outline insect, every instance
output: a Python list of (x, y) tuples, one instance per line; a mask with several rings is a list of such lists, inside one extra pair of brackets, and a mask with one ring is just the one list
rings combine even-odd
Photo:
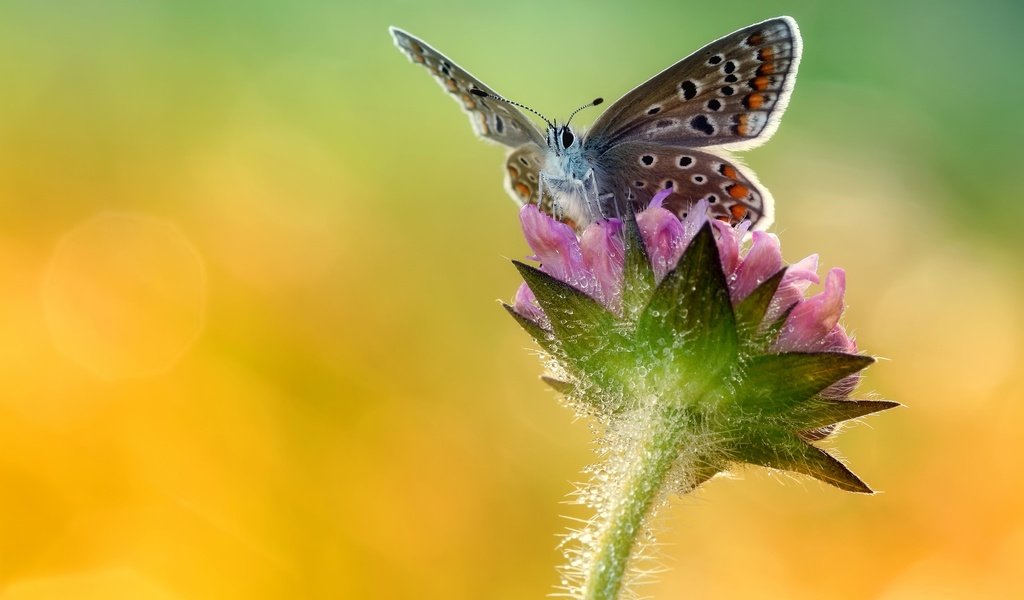
[[(774, 135), (791, 96), (801, 55), (801, 38), (795, 20), (784, 16), (751, 25), (718, 39), (652, 77), (609, 106), (587, 132), (570, 127), (571, 118), (580, 110), (603, 103), (600, 97), (573, 112), (563, 126), (520, 104), (505, 98), (421, 40), (393, 26), (390, 30), (396, 44), (414, 63), (422, 64), (465, 110), (478, 136), (510, 147), (505, 164), (507, 192), (520, 204), (535, 203), (547, 212), (579, 229), (596, 220), (643, 208), (659, 190), (671, 188), (673, 192), (662, 205), (682, 218), (695, 202), (706, 199), (712, 217), (736, 224), (747, 220), (755, 229), (765, 229), (773, 222), (773, 200), (767, 189), (729, 152), (757, 147)], [(543, 133), (519, 108), (537, 115), (547, 123)]]

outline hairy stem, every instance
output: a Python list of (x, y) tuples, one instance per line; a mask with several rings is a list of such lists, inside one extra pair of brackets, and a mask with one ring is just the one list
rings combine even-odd
[(688, 429), (688, 424), (678, 411), (666, 406), (654, 416), (654, 421), (637, 444), (625, 477), (616, 492), (616, 497), (610, 499), (608, 513), (599, 525), (596, 553), (586, 574), (583, 597), (589, 600), (615, 600), (622, 588), (629, 563), (639, 540), (645, 533), (645, 522), (652, 509), (663, 496), (667, 476), (676, 464)]

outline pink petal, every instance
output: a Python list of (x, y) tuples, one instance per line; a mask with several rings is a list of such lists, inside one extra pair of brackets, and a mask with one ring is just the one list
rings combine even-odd
[(720, 260), (724, 274), (729, 281), (732, 282), (732, 276), (740, 264), (740, 243), (742, 240), (743, 232), (739, 231), (726, 223), (718, 220), (711, 220), (710, 222), (717, 233), (716, 240), (720, 256)]
[(622, 237), (622, 222), (616, 219), (594, 223), (587, 227), (580, 240), (584, 264), (596, 279), (598, 299), (608, 308), (614, 312), (619, 312), (621, 307), (621, 294), (623, 285), (624, 255), (624, 243)]
[(776, 236), (759, 231), (754, 231), (752, 238), (752, 243), (742, 262), (736, 270), (736, 277), (731, 280), (731, 290), (734, 303), (741, 301), (749, 295), (756, 287), (776, 273), (783, 267), (783, 261), (779, 241)]
[(803, 300), (804, 291), (813, 283), (818, 283), (819, 279), (816, 273), (818, 258), (817, 254), (809, 256), (794, 264), (788, 266), (785, 274), (766, 314), (766, 321), (770, 323), (781, 317), (786, 310)]
[(684, 232), (684, 226), (673, 213), (659, 206), (653, 206), (654, 202), (652, 199), (652, 206), (636, 215), (637, 223), (655, 274), (656, 279), (659, 283), (669, 271), (675, 267), (685, 247), (683, 240)]
[(654, 208), (661, 208), (664, 200), (674, 192), (674, 190), (670, 188), (660, 190), (654, 195), (648, 205), (647, 209)]
[(680, 242), (684, 250), (696, 235), (700, 229), (708, 220), (707, 214), (709, 205), (706, 200), (701, 199), (692, 206), (688, 211), (686, 217), (681, 220), (684, 232)]
[(546, 324), (546, 316), (538, 304), (534, 295), (525, 282), (520, 285), (515, 294), (513, 301), (513, 308), (518, 314), (539, 324)]
[(782, 285), (794, 285), (802, 292), (806, 291), (811, 284), (817, 284), (820, 280), (817, 274), (818, 262), (818, 254), (813, 254), (789, 266), (785, 275), (782, 281)]
[(527, 204), (520, 210), (520, 220), (526, 240), (540, 262), (542, 270), (562, 281), (583, 289), (587, 286), (591, 278), (584, 264), (579, 242), (573, 229), (543, 213), (534, 204)]
[(836, 326), (844, 308), (843, 299), (845, 288), (845, 273), (842, 269), (834, 268), (829, 272), (825, 282), (825, 289), (820, 293), (799, 303), (791, 312), (777, 344), (779, 350), (794, 351), (802, 351), (819, 350), (829, 334)]

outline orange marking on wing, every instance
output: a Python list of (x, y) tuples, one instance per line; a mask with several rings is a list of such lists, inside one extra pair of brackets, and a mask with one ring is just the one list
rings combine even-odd
[(421, 64), (425, 63), (425, 60), (423, 56), (419, 54), (411, 54), (411, 57), (414, 62)]
[(521, 182), (517, 182), (514, 186), (516, 193), (521, 197), (525, 199), (529, 199), (531, 195), (531, 191), (529, 187), (525, 184)]
[(759, 93), (752, 93), (745, 98), (744, 103), (746, 107), (753, 110), (757, 110), (761, 108), (764, 103), (765, 98), (763, 94)]
[(729, 210), (733, 218), (737, 221), (742, 220), (747, 214), (748, 210), (745, 206), (736, 204), (730, 207)]
[(759, 31), (754, 33), (747, 38), (746, 42), (749, 46), (753, 46), (760, 45), (764, 40), (762, 32)]
[(752, 86), (758, 91), (763, 91), (767, 89), (770, 82), (770, 78), (766, 76), (759, 76), (754, 78), (751, 82)]
[(454, 79), (445, 79), (445, 85), (449, 92), (453, 92), (453, 93), (458, 91), (458, 87)]
[(769, 46), (763, 48), (758, 51), (757, 55), (758, 59), (762, 62), (771, 62), (774, 58), (774, 52), (773, 47)]
[(756, 74), (760, 76), (773, 74), (775, 71), (775, 62), (766, 62), (759, 66), (756, 72)]
[(474, 99), (468, 95), (464, 94), (460, 96), (465, 108), (471, 110), (475, 109), (477, 105)]
[(739, 200), (745, 198), (749, 195), (749, 189), (745, 186), (741, 184), (732, 184), (726, 188), (727, 193), (733, 198)]
[(724, 176), (730, 179), (734, 180), (738, 178), (738, 173), (736, 169), (730, 165), (723, 165), (720, 171)]
[(745, 136), (748, 134), (748, 116), (745, 114), (739, 114), (738, 117), (737, 123), (735, 127), (736, 132), (738, 135)]
[(415, 42), (410, 40), (409, 43), (411, 48), (414, 52), (418, 54), (422, 54), (424, 50), (423, 49), (420, 45)]
[(490, 129), (486, 117), (483, 113), (477, 113), (478, 119), (480, 126), (480, 131), (482, 135), (489, 135)]

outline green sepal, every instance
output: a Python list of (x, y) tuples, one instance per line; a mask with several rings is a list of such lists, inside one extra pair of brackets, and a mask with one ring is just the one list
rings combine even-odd
[(618, 332), (617, 317), (588, 295), (572, 286), (540, 270), (517, 261), (513, 261), (550, 322), (554, 338), (552, 350), (581, 372), (589, 375), (616, 373), (617, 356), (626, 350), (625, 341)]
[(795, 302), (788, 307), (771, 323), (765, 326), (759, 341), (759, 347), (762, 351), (766, 351), (772, 347), (778, 339), (790, 315), (800, 302)]
[(629, 214), (623, 220), (623, 234), (625, 248), (623, 294), (623, 313), (628, 320), (635, 320), (646, 304), (655, 285), (655, 275), (642, 237), (634, 214)]
[(875, 361), (868, 356), (831, 352), (810, 353), (798, 352), (758, 355), (749, 358), (743, 366), (742, 382), (736, 392), (736, 400), (742, 413), (787, 416), (801, 403), (810, 399), (834, 383), (861, 370)]
[(550, 347), (552, 342), (552, 334), (532, 320), (520, 314), (509, 304), (502, 302), (502, 306), (531, 337), (546, 351), (550, 351)]
[(802, 404), (792, 412), (792, 416), (801, 431), (817, 429), (901, 406), (898, 402), (882, 400), (833, 400), (819, 397)]
[(758, 442), (743, 444), (738, 450), (738, 460), (746, 463), (805, 474), (846, 491), (869, 494), (873, 493), (870, 487), (841, 462), (825, 451), (803, 440), (797, 434), (775, 430), (760, 438)]
[(721, 369), (735, 361), (738, 345), (735, 316), (711, 225), (707, 222), (698, 232), (680, 259), (676, 268), (669, 272), (655, 290), (637, 325), (638, 337), (648, 343), (652, 349), (677, 346), (681, 349), (678, 356), (712, 378), (720, 374)]
[(786, 272), (786, 268), (782, 268), (771, 277), (760, 284), (745, 298), (735, 307), (735, 313), (738, 331), (742, 339), (757, 339), (759, 333), (772, 300)]

